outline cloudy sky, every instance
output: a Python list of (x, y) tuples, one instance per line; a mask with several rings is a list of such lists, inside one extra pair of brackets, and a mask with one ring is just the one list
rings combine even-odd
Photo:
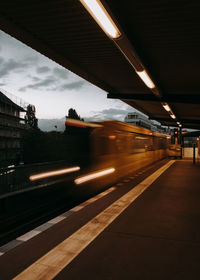
[(37, 118), (61, 118), (67, 115), (69, 108), (74, 108), (81, 117), (86, 118), (91, 117), (95, 120), (110, 119), (123, 120), (127, 112), (136, 111), (126, 104), (118, 100), (107, 99), (105, 92), (89, 83), (81, 78), (23, 44), (0, 30), (0, 89), (4, 90), (24, 100), (28, 103), (32, 104), (36, 106), (36, 114)]

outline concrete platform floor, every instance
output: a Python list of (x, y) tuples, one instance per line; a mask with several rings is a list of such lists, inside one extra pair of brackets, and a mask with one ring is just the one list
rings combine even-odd
[[(72, 280), (89, 279), (142, 279), (200, 279), (200, 164), (193, 165), (191, 161), (164, 162), (166, 168), (160, 166), (164, 163), (158, 163), (150, 170), (146, 170), (137, 176), (130, 176), (122, 185), (116, 186), (109, 192), (90, 203), (85, 207), (81, 207), (66, 219), (62, 219), (52, 227), (44, 226), (44, 231), (27, 241), (21, 244), (0, 257), (0, 279), (68, 279)], [(152, 173), (158, 168), (164, 168), (156, 173)], [(94, 231), (98, 234), (93, 236)]]

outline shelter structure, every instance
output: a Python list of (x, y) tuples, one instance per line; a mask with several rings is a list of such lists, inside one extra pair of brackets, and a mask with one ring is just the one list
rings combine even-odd
[[(151, 119), (156, 120), (165, 126), (173, 126), (185, 128), (200, 129), (200, 85), (199, 81), (200, 41), (200, 23), (199, 19), (200, 1), (193, 0), (187, 1), (176, 0), (172, 1), (147, 0), (133, 1), (99, 0), (93, 1), (80, 0), (56, 1), (47, 0), (43, 1), (30, 0), (28, 5), (23, 5), (21, 0), (9, 0), (0, 2), (0, 13), (1, 29), (36, 50), (107, 92), (109, 98), (120, 99), (146, 115)], [(111, 28), (111, 32), (103, 25), (104, 20), (98, 17), (99, 9)], [(89, 5), (96, 3), (95, 8)]]

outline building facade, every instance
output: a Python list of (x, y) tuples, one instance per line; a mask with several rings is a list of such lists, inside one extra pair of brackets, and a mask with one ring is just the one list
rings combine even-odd
[(0, 167), (7, 166), (11, 164), (16, 164), (20, 162), (22, 151), (22, 133), (26, 126), (24, 122), (24, 118), (21, 117), (21, 113), (26, 111), (25, 109), (16, 104), (4, 94), (0, 90)]
[(149, 129), (153, 131), (159, 132), (162, 133), (170, 134), (170, 129), (162, 127), (162, 126), (153, 122), (143, 115), (138, 112), (130, 112), (132, 113), (128, 113), (125, 118), (124, 121), (127, 123), (138, 126)]

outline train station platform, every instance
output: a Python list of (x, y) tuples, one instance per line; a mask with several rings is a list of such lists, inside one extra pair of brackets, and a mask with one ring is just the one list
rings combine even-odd
[(180, 160), (165, 160), (130, 176), (102, 193), (22, 236), (0, 248), (0, 279), (18, 279), (22, 280), (37, 279), (65, 279), (76, 280), (85, 279), (89, 280), (132, 279), (182, 279), (200, 279), (200, 190), (200, 164), (193, 165), (192, 161)]

